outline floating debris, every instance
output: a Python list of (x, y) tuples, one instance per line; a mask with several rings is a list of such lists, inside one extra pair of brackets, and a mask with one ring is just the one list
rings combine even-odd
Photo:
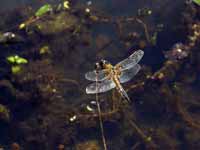
[(70, 122), (74, 122), (77, 118), (77, 116), (76, 115), (72, 116), (69, 120)]
[(90, 9), (88, 8), (86, 8), (85, 11), (86, 13), (90, 13)]
[(19, 26), (19, 29), (22, 29), (26, 27), (26, 24), (25, 23), (21, 23)]
[(5, 33), (0, 33), (0, 44), (10, 43), (14, 43), (23, 42), (24, 40), (21, 36), (14, 34), (16, 33), (11, 32), (7, 32)]
[(90, 103), (85, 106), (87, 107), (85, 107), (87, 112), (97, 112), (97, 105), (96, 101), (91, 101)]
[(46, 46), (41, 47), (39, 51), (40, 54), (42, 55), (46, 54), (50, 54), (51, 53), (48, 45), (44, 45)]
[(137, 11), (138, 15), (139, 16), (148, 16), (152, 14), (152, 10), (148, 8), (141, 8), (143, 9), (138, 9), (138, 13)]
[(64, 1), (63, 4), (64, 9), (70, 9), (69, 2), (70, 1)]
[(187, 46), (183, 45), (185, 44), (180, 43), (176, 43), (172, 48), (171, 50), (164, 52), (166, 58), (170, 60), (180, 60), (186, 58), (189, 54), (189, 50), (188, 52)]

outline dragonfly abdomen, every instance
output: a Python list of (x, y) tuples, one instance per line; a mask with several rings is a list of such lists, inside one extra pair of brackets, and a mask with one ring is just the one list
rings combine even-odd
[(120, 83), (118, 78), (116, 77), (115, 76), (113, 81), (115, 82), (116, 86), (116, 88), (122, 97), (123, 98), (129, 102), (130, 102), (130, 99), (128, 95), (121, 85), (121, 83)]

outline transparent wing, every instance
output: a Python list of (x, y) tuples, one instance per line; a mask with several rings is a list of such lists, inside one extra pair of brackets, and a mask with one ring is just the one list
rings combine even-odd
[(86, 93), (89, 94), (100, 93), (108, 91), (114, 88), (115, 88), (115, 83), (111, 80), (106, 80), (108, 79), (104, 80), (103, 81), (96, 84), (96, 82), (93, 83), (88, 85), (86, 88)]
[(89, 72), (86, 73), (85, 76), (86, 79), (92, 81), (102, 81), (106, 79), (108, 75), (107, 70), (105, 69), (103, 70), (99, 70), (97, 74), (96, 71), (96, 70)]
[(131, 55), (127, 58), (117, 64), (116, 67), (119, 66), (121, 67), (121, 70), (125, 70), (133, 67), (140, 61), (144, 54), (145, 53), (141, 50), (138, 50), (136, 51)]
[(138, 64), (135, 65), (135, 66), (129, 69), (123, 70), (121, 76), (119, 77), (120, 83), (124, 83), (129, 81), (138, 73), (141, 68), (142, 67)]

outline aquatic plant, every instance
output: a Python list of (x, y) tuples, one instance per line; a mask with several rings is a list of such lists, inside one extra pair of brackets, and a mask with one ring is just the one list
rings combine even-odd
[(39, 52), (41, 55), (50, 53), (49, 47), (50, 46), (46, 45), (42, 47), (41, 47), (39, 51)]
[(22, 70), (22, 66), (21, 65), (29, 63), (28, 62), (28, 60), (24, 58), (17, 55), (12, 55), (10, 56), (9, 56), (6, 58), (9, 64), (11, 64), (11, 71), (13, 74), (17, 74), (21, 72)]
[(186, 58), (189, 54), (188, 47), (181, 43), (176, 43), (172, 48), (170, 51), (164, 52), (166, 58), (170, 60), (180, 60)]
[(13, 74), (17, 74), (21, 72), (22, 70), (21, 66), (17, 65), (15, 65), (11, 67), (11, 71)]
[(35, 13), (35, 15), (30, 17), (29, 19), (24, 22), (20, 24), (19, 24), (18, 28), (21, 29), (19, 30), (27, 28), (30, 24), (42, 18), (42, 16), (43, 16), (49, 12), (53, 11), (53, 9), (51, 5), (50, 4), (46, 4), (44, 5), (38, 9)]
[(194, 3), (200, 6), (200, 0), (192, 0)]
[(9, 63), (13, 65), (27, 64), (28, 62), (28, 60), (24, 58), (17, 55), (13, 55), (9, 56), (6, 58)]
[(0, 118), (1, 122), (2, 120), (7, 122), (8, 121), (10, 120), (10, 113), (9, 109), (5, 106), (1, 104), (0, 105)]
[(50, 4), (46, 4), (44, 5), (37, 10), (35, 14), (36, 17), (40, 17), (49, 12), (53, 10), (51, 5)]

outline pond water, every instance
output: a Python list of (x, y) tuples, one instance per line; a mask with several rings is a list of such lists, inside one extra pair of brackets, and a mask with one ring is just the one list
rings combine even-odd
[[(157, 0), (153, 1), (145, 0), (73, 0), (69, 1), (61, 0), (1, 0), (0, 13), (2, 20), (0, 24), (0, 104), (0, 149), (5, 150), (124, 150), (175, 149), (179, 150), (188, 149), (200, 149), (199, 90), (200, 54), (198, 50), (200, 38), (200, 10), (198, 5), (181, 0)], [(96, 62), (98, 63), (102, 80), (96, 84), (93, 76), (93, 85), (90, 89), (92, 93), (98, 85), (103, 87), (97, 90), (111, 89), (99, 94), (86, 94), (86, 88), (92, 81), (85, 79), (85, 73), (94, 70)], [(109, 70), (108, 64), (101, 65), (103, 58), (114, 65), (128, 57), (133, 61), (128, 60), (130, 67), (123, 70), (123, 65)], [(129, 55), (140, 49), (145, 53), (143, 57)], [(125, 101), (126, 97), (130, 97), (130, 104)], [(137, 63), (131, 62), (140, 59)], [(123, 80), (128, 80), (124, 84)], [(138, 68), (139, 72), (135, 73)]]

